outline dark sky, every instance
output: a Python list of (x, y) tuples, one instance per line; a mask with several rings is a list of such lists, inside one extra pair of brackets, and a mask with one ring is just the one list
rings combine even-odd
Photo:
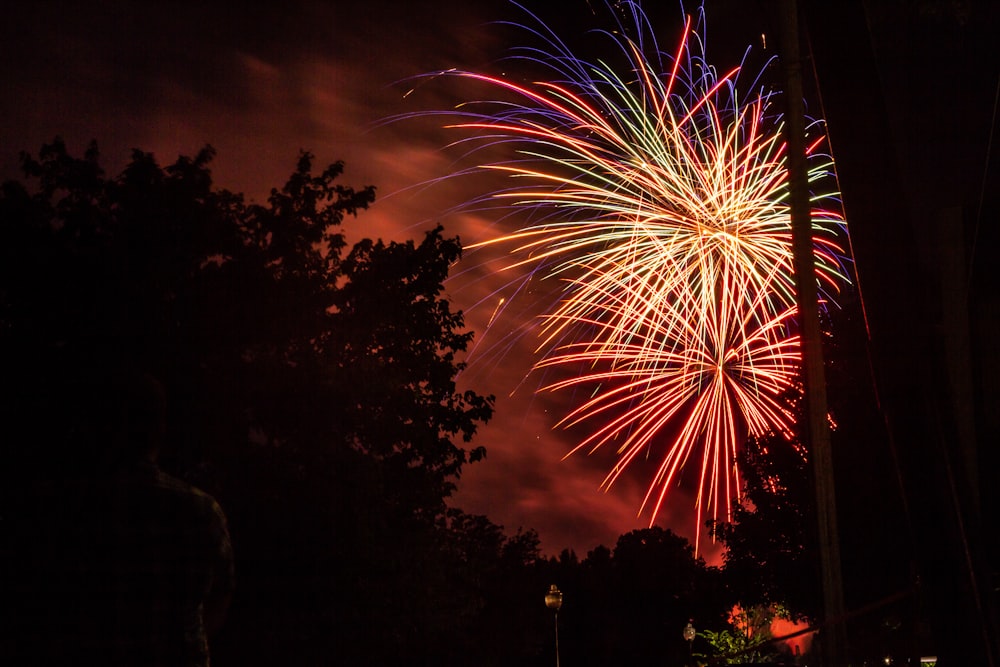
[[(446, 108), (463, 98), (460, 86), (425, 85), (407, 97), (405, 78), (451, 67), (497, 71), (498, 60), (516, 37), (496, 20), (526, 20), (516, 5), (500, 0), (470, 2), (291, 0), (279, 3), (169, 2), (106, 0), (86, 3), (39, 1), (20, 4), (0, 25), (0, 179), (18, 177), (18, 151), (34, 151), (58, 134), (79, 154), (90, 139), (98, 140), (107, 172), (118, 173), (133, 147), (153, 152), (163, 165), (208, 143), (219, 151), (213, 168), (216, 184), (261, 200), (292, 171), (300, 148), (313, 152), (320, 164), (344, 159), (346, 184), (376, 184), (380, 198), (369, 211), (346, 223), (349, 238), (376, 237), (398, 240), (418, 237), (438, 220), (468, 243), (490, 237), (495, 219), (447, 211), (478, 194), (469, 188), (498, 186), (450, 179), (428, 189), (420, 185), (453, 172), (455, 154), (443, 148), (457, 137), (440, 129), (440, 120), (425, 118), (385, 125), (380, 120), (420, 109)], [(566, 408), (561, 396), (535, 395), (538, 379), (529, 376), (534, 340), (525, 336), (502, 357), (476, 359), (463, 381), (479, 392), (497, 394), (496, 416), (476, 441), (489, 449), (486, 461), (467, 467), (454, 502), (468, 511), (485, 514), (512, 532), (520, 527), (538, 529), (547, 554), (573, 547), (581, 557), (598, 544), (612, 546), (620, 533), (648, 525), (648, 515), (636, 516), (648, 479), (641, 473), (627, 475), (607, 494), (598, 487), (612, 462), (611, 453), (561, 459), (575, 442), (572, 435), (552, 428)], [(709, 1), (709, 55), (718, 54), (720, 68), (732, 67), (749, 43), (759, 44), (767, 23), (757, 16), (760, 2)], [(478, 301), (508, 278), (488, 272), (469, 254), (449, 294), (480, 338), (495, 303)], [(591, 4), (604, 0), (524, 0), (563, 34), (576, 40), (595, 15)], [(681, 489), (669, 501), (657, 522), (693, 539), (693, 499)], [(670, 1), (658, 4), (653, 19), (665, 50), (673, 50), (681, 27), (681, 4)]]

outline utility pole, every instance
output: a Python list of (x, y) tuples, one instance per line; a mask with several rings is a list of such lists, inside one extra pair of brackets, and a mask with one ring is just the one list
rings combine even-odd
[(815, 481), (819, 549), (824, 605), (823, 626), (819, 637), (824, 667), (844, 666), (845, 631), (843, 590), (829, 426), (825, 375), (819, 322), (817, 285), (814, 258), (805, 140), (806, 135), (797, 0), (782, 0), (780, 8), (781, 60), (785, 74), (786, 130), (790, 207), (797, 302), (799, 312), (807, 426), (808, 447), (812, 458)]

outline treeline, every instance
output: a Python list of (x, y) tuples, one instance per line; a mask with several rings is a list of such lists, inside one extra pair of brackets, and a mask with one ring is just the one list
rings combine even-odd
[[(287, 183), (260, 205), (211, 184), (211, 147), (162, 168), (150, 154), (136, 150), (121, 175), (105, 175), (94, 144), (78, 159), (59, 140), (22, 159), (26, 181), (4, 183), (0, 196), (0, 426), (3, 430), (2, 519), (7, 526), (31, 524), (51, 490), (101, 467), (111, 427), (103, 379), (128, 368), (155, 375), (166, 389), (168, 432), (162, 467), (216, 497), (229, 517), (238, 582), (227, 624), (211, 642), (215, 665), (431, 664), (438, 665), (550, 665), (555, 657), (554, 616), (542, 600), (551, 583), (566, 593), (559, 617), (560, 654), (567, 664), (683, 664), (691, 652), (714, 653), (702, 634), (690, 645), (681, 636), (689, 619), (701, 630), (724, 632), (734, 604), (785, 606), (800, 616), (817, 611), (803, 481), (779, 503), (758, 495), (757, 535), (719, 526), (719, 535), (734, 547), (727, 569), (707, 567), (684, 539), (658, 528), (624, 534), (613, 548), (598, 545), (582, 559), (572, 553), (543, 559), (533, 530), (509, 533), (486, 517), (469, 515), (446, 505), (464, 467), (486, 455), (472, 442), (478, 427), (492, 417), (493, 397), (457, 389), (455, 381), (472, 334), (441, 293), (449, 267), (461, 256), (461, 243), (436, 226), (418, 242), (346, 241), (341, 224), (374, 201), (375, 189), (342, 186), (340, 162), (315, 173), (312, 156), (303, 153)], [(759, 458), (750, 470), (760, 489), (774, 489), (777, 477), (802, 479), (802, 459)], [(40, 589), (9, 604), (13, 618), (59, 605), (59, 591)], [(16, 622), (3, 649), (12, 651), (20, 637), (44, 635), (44, 628), (27, 629)], [(26, 551), (9, 530), (4, 556), (15, 566)], [(787, 561), (775, 562), (770, 547), (776, 529)]]

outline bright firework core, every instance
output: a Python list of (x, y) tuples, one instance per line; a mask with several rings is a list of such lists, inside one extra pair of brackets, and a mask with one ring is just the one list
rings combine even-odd
[[(512, 184), (469, 205), (526, 212), (524, 225), (473, 245), (509, 248), (511, 268), (520, 269), (522, 287), (535, 278), (555, 279), (561, 286), (558, 297), (542, 311), (536, 371), (556, 373), (542, 391), (585, 389), (583, 399), (562, 418), (561, 426), (589, 429), (571, 453), (614, 450), (618, 456), (603, 484), (610, 486), (642, 455), (659, 461), (641, 508), (653, 522), (684, 466), (696, 466), (700, 476), (695, 510), (699, 536), (704, 518), (726, 516), (741, 490), (736, 452), (748, 436), (792, 433), (794, 418), (785, 398), (798, 387), (800, 353), (796, 330), (791, 228), (782, 123), (771, 98), (776, 94), (756, 80), (744, 91), (739, 84), (740, 66), (720, 76), (705, 58), (704, 13), (686, 19), (674, 53), (661, 52), (639, 7), (617, 2), (612, 12), (619, 24), (599, 33), (623, 67), (581, 60), (550, 30), (538, 21), (524, 28), (544, 45), (516, 51), (513, 61), (545, 68), (547, 79), (518, 84), (514, 77), (453, 70), (432, 75), (454, 77), (496, 90), (496, 99), (462, 105), (450, 126), (467, 134), (460, 144), (473, 146), (472, 155), (509, 149), (508, 158), (479, 164), (479, 168), (510, 176)], [(818, 151), (824, 140), (821, 123), (812, 123), (809, 153), (815, 263), (821, 290), (830, 296), (847, 277), (838, 238), (846, 233), (833, 186), (831, 159)], [(505, 304), (497, 308), (492, 326), (503, 320)]]

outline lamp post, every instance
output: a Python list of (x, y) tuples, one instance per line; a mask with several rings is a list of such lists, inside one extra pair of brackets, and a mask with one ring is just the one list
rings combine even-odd
[(549, 589), (545, 596), (545, 602), (546, 606), (554, 611), (555, 623), (555, 639), (556, 667), (559, 667), (558, 623), (558, 612), (562, 603), (562, 593), (554, 583)]
[(688, 660), (689, 667), (693, 662), (693, 641), (696, 635), (696, 631), (693, 625), (693, 619), (690, 619), (683, 630), (683, 638), (689, 643), (689, 662)]

